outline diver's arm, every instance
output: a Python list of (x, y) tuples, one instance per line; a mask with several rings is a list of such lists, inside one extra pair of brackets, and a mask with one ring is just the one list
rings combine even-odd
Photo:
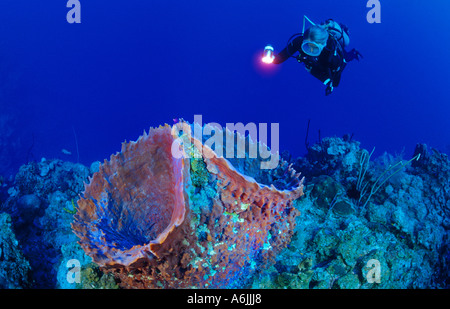
[(303, 42), (303, 38), (302, 36), (298, 36), (293, 40), (279, 53), (275, 56), (273, 63), (277, 64), (281, 64), (282, 63), (288, 59), (294, 54), (298, 51), (299, 51), (301, 47), (301, 43)]
[(287, 60), (291, 55), (291, 53), (289, 53), (289, 46), (287, 46), (280, 52), (276, 55), (273, 61), (274, 64), (280, 64)]

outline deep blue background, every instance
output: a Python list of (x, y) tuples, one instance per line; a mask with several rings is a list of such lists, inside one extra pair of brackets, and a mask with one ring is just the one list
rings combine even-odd
[[(449, 55), (450, 1), (381, 0), (381, 24), (369, 24), (366, 20), (366, 0), (277, 1), (273, 0), (127, 1), (81, 0), (82, 24), (68, 24), (66, 20), (66, 0), (50, 0), (44, 1), (2, 0), (0, 6), (0, 111), (3, 118), (9, 115), (10, 129), (14, 131), (11, 147), (15, 146), (11, 159), (18, 165), (27, 159), (54, 158), (77, 161), (74, 129), (79, 143), (80, 162), (86, 164), (106, 158), (120, 149), (120, 143), (125, 140), (134, 140), (147, 128), (166, 123), (179, 116), (192, 122), (194, 114), (202, 114), (204, 122), (280, 123), (280, 138), (281, 150), (287, 149), (297, 156), (303, 154), (307, 122), (311, 119), (309, 142), (317, 141), (319, 129), (322, 137), (354, 133), (354, 139), (361, 141), (363, 147), (369, 149), (376, 146), (378, 155), (383, 152), (411, 154), (417, 142), (421, 142), (450, 153)], [(292, 59), (273, 70), (262, 67), (259, 58), (264, 45), (271, 43), (279, 52), (293, 33), (301, 31), (303, 13), (318, 23), (331, 18), (348, 25), (351, 35), (350, 48), (357, 48), (364, 56), (363, 61), (350, 63), (343, 74), (341, 84), (330, 97), (324, 97), (324, 86)], [(60, 153), (63, 148), (72, 151), (71, 157)]]

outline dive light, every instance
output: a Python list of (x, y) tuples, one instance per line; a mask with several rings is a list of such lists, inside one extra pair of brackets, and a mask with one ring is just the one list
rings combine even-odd
[(267, 45), (264, 49), (262, 60), (262, 62), (269, 64), (273, 63), (275, 57), (274, 54), (274, 49), (271, 45)]

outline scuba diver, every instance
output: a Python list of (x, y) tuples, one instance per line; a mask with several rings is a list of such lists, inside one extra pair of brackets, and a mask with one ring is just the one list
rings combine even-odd
[[(303, 33), (295, 34), (288, 40), (287, 46), (275, 56), (273, 46), (266, 46), (263, 56), (262, 62), (280, 64), (292, 57), (296, 59), (299, 63), (303, 63), (307, 71), (327, 86), (325, 93), (327, 96), (332, 93), (333, 89), (339, 85), (342, 73), (347, 63), (355, 59), (359, 61), (362, 56), (355, 48), (348, 52), (344, 49), (348, 45), (350, 41), (348, 33), (348, 28), (344, 25), (338, 23), (331, 19), (319, 25), (316, 25), (304, 15), (303, 24)], [(305, 32), (305, 19), (307, 19), (312, 25)]]

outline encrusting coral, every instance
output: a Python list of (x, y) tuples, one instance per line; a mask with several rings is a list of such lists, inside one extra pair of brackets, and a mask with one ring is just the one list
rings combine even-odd
[[(278, 165), (280, 170), (264, 178), (274, 180), (275, 175), (280, 175), (286, 179), (276, 178), (277, 183), (286, 184), (284, 188), (259, 183), (253, 178), (241, 173), (227, 159), (217, 156), (214, 150), (192, 136), (183, 134), (192, 147), (183, 151), (184, 155), (179, 158), (173, 157), (172, 148), (178, 137), (171, 126), (165, 125), (158, 128), (152, 128), (135, 142), (123, 143), (121, 152), (111, 156), (109, 161), (105, 160), (98, 172), (94, 174), (78, 202), (78, 207), (72, 227), (83, 249), (103, 270), (114, 274), (122, 287), (137, 288), (222, 288), (246, 287), (252, 275), (274, 260), (273, 256), (288, 244), (295, 228), (295, 218), (299, 213), (293, 206), (293, 201), (303, 194), (303, 181), (293, 169), (282, 162)], [(187, 151), (197, 155), (195, 159), (190, 159)], [(242, 138), (236, 132), (236, 139)], [(235, 134), (227, 131), (226, 135)]]

